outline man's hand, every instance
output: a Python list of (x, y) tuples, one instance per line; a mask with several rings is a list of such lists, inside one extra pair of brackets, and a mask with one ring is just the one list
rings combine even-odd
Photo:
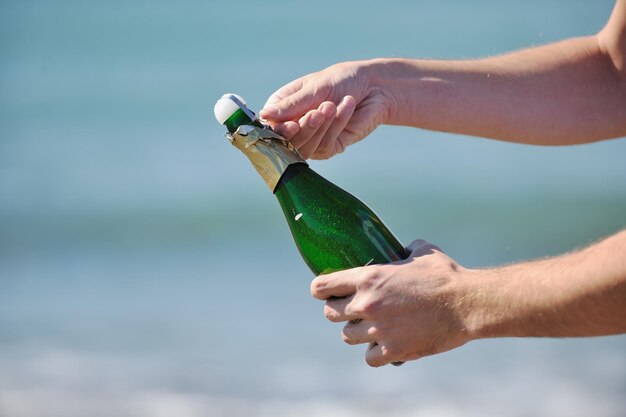
[(343, 340), (349, 344), (369, 343), (366, 355), (366, 362), (372, 366), (381, 366), (392, 362), (413, 360), (452, 349), (468, 342), (471, 338), (466, 329), (459, 294), (464, 275), (471, 272), (462, 267), (436, 247), (422, 240), (417, 240), (408, 247), (413, 251), (406, 260), (392, 264), (367, 266), (320, 276), (311, 283), (311, 292), (315, 298), (326, 300), (324, 311), (326, 317), (333, 322), (347, 322), (342, 331)]
[(387, 58), (340, 63), (298, 79), (284, 86), (271, 96), (260, 114), (276, 131), (294, 144), (304, 158), (326, 159), (365, 137), (381, 124), (402, 125), (528, 144), (549, 145), (570, 145), (626, 136), (626, 0), (618, 0), (608, 24), (598, 35), (572, 39), (497, 56), (473, 60), (430, 60)]
[(343, 151), (346, 147), (362, 139), (370, 133), (379, 125), (385, 122), (389, 112), (389, 100), (382, 90), (371, 88), (366, 61), (336, 64), (319, 72), (307, 75), (289, 83), (271, 95), (260, 115), (268, 121), (275, 131), (290, 140), (304, 158), (325, 159)]
[(453, 349), (475, 339), (499, 337), (572, 337), (608, 335), (626, 333), (626, 230), (585, 248), (565, 255), (487, 269), (465, 269), (436, 247), (421, 240), (413, 242), (409, 247), (413, 252), (406, 260), (385, 265), (372, 265), (320, 276), (311, 283), (312, 296), (327, 301), (323, 312), (332, 322), (348, 322), (341, 333), (348, 344), (370, 343), (365, 359), (372, 366), (381, 366), (392, 362), (412, 360)]

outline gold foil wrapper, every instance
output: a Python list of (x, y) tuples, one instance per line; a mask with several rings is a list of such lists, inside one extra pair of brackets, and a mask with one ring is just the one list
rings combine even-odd
[(241, 125), (235, 133), (226, 135), (232, 144), (246, 155), (273, 193), (282, 175), (289, 165), (296, 163), (305, 163), (296, 150), (289, 142), (269, 128), (263, 129), (255, 126), (247, 125)]

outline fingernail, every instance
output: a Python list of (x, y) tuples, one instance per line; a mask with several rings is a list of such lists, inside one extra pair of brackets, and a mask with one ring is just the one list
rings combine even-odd
[(349, 106), (351, 107), (354, 106), (355, 102), (354, 98), (351, 96), (345, 96), (342, 101), (343, 106), (344, 105), (348, 105), (347, 103), (349, 102)]
[(316, 128), (320, 126), (323, 122), (324, 121), (324, 117), (320, 114), (319, 113), (315, 113), (310, 117), (308, 125), (312, 128)]
[(290, 138), (296, 134), (299, 130), (299, 126), (295, 123), (289, 123), (291, 124), (286, 124), (284, 130), (284, 136)]
[(328, 104), (323, 107), (322, 112), (324, 113), (325, 117), (329, 118), (333, 116), (336, 111), (336, 106), (332, 105), (333, 104)]

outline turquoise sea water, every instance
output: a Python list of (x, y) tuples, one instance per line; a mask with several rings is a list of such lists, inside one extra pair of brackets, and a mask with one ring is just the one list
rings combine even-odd
[[(485, 56), (597, 31), (609, 15), (612, 1), (458, 1), (324, 2), (3, 1), (0, 10), (0, 416), (418, 416), (623, 416), (626, 412), (626, 341), (625, 337), (555, 340), (487, 340), (397, 368), (370, 369), (363, 361), (363, 347), (349, 347), (340, 340), (340, 327), (324, 320), (321, 304), (309, 296), (310, 273), (298, 255), (276, 202), (243, 156), (228, 144), (212, 115), (213, 101), (226, 91), (240, 92), (258, 110), (272, 91), (291, 79), (342, 60), (384, 56), (467, 58)], [(467, 267), (485, 266), (562, 253), (626, 227), (626, 140), (563, 148), (530, 147), (397, 127), (384, 127), (333, 160), (311, 163), (314, 169), (367, 202), (405, 243), (419, 237), (436, 243)]]

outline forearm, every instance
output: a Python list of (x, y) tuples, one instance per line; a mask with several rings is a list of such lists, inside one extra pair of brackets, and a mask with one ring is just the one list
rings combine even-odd
[(472, 135), (516, 142), (549, 145), (559, 145), (590, 142), (626, 135), (626, 84), (610, 57), (600, 47), (596, 36), (574, 39), (485, 59), (464, 61), (409, 60), (405, 59), (381, 59), (369, 61), (365, 67), (373, 87), (386, 91), (390, 104), (386, 122), (390, 124), (407, 125), (427, 129)]
[(592, 336), (626, 333), (626, 230), (577, 252), (553, 258), (487, 270), (467, 271), (471, 277), (464, 283), (467, 287), (460, 304), (466, 313), (467, 331), (475, 338), (521, 336), (554, 337)]

